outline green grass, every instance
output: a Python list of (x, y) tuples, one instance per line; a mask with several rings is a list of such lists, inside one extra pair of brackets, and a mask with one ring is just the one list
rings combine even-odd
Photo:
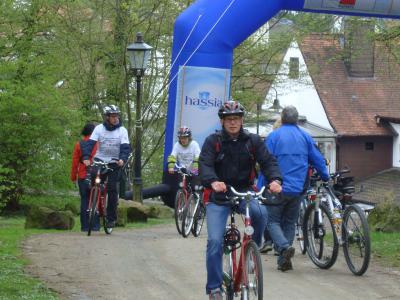
[[(25, 219), (23, 212), (16, 215), (7, 217), (0, 217), (0, 300), (14, 300), (27, 299), (32, 300), (59, 299), (57, 294), (49, 289), (40, 281), (24, 273), (24, 268), (29, 262), (22, 255), (21, 242), (31, 235), (46, 233), (58, 233), (61, 231), (55, 230), (24, 229)], [(65, 206), (74, 207), (79, 210), (79, 198), (71, 196), (64, 197), (50, 196), (24, 196), (20, 203), (25, 210), (32, 205), (44, 206), (62, 210)], [(169, 224), (173, 224), (173, 218), (167, 219), (148, 219), (148, 223), (128, 223), (125, 228), (143, 228), (156, 225)], [(75, 225), (72, 232), (80, 232), (80, 221), (79, 216), (75, 216)]]
[(32, 278), (25, 274), (23, 269), (27, 262), (26, 260), (22, 258), (22, 251), (20, 247), (21, 241), (31, 234), (37, 233), (37, 230), (24, 230), (24, 218), (20, 217), (10, 218), (6, 218), (0, 217), (0, 300), (19, 299), (58, 299), (57, 295), (46, 288), (44, 284), (37, 280)]
[(400, 233), (391, 233), (375, 232), (371, 232), (371, 236), (373, 257), (376, 258), (379, 262), (385, 266), (394, 267), (400, 268), (400, 251), (399, 253), (400, 245)]

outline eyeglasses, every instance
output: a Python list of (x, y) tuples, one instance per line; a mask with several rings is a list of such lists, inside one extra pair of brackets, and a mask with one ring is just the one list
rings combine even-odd
[(233, 116), (231, 117), (226, 117), (225, 116), (224, 121), (231, 122), (238, 122), (242, 120), (242, 118), (238, 116)]

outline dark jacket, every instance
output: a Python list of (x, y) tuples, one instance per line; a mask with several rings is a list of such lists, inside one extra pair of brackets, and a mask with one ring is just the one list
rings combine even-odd
[[(247, 189), (253, 185), (250, 179), (251, 173), (255, 166), (256, 161), (259, 165), (261, 173), (270, 181), (274, 179), (281, 179), (281, 175), (275, 157), (269, 153), (262, 140), (258, 135), (252, 134), (242, 129), (237, 139), (233, 139), (223, 130), (220, 132), (212, 134), (206, 138), (201, 151), (199, 162), (201, 180), (204, 187), (210, 188), (213, 181), (221, 181), (242, 191)], [(221, 148), (219, 152), (216, 145), (221, 141)], [(253, 148), (251, 150), (249, 144)]]

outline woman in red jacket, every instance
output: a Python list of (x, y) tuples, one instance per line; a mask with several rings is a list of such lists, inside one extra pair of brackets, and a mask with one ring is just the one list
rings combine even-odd
[[(78, 183), (81, 200), (80, 216), (81, 226), (81, 231), (88, 231), (88, 212), (87, 212), (89, 196), (90, 192), (88, 184), (85, 179), (86, 177), (86, 167), (82, 161), (82, 157), (81, 144), (87, 141), (90, 137), (95, 127), (94, 123), (87, 123), (84, 127), (81, 133), (82, 135), (82, 139), (76, 143), (74, 149), (72, 159), (72, 164), (71, 173), (70, 177), (72, 181)], [(98, 231), (100, 228), (99, 218), (97, 216), (93, 229), (94, 231)], [(96, 144), (92, 152), (90, 158), (90, 162), (96, 152), (97, 148)]]

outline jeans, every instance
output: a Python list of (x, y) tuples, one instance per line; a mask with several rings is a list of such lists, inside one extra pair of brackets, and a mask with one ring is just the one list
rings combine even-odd
[[(293, 242), (295, 234), (295, 227), (298, 217), (301, 198), (301, 195), (295, 196), (287, 196), (283, 195), (284, 198), (282, 203), (278, 205), (269, 205), (267, 208), (268, 217), (267, 224), (268, 229), (274, 243), (274, 248), (280, 253), (284, 250), (291, 246)], [(278, 264), (280, 259), (278, 258)]]
[[(88, 183), (85, 179), (78, 179), (78, 183), (80, 196), (81, 198), (80, 213), (81, 231), (88, 231), (88, 218), (89, 220), (88, 207), (89, 203), (90, 191)], [(100, 228), (99, 216), (97, 214), (96, 217), (94, 221), (95, 222), (93, 228), (94, 231), (99, 230)]]
[[(208, 236), (206, 258), (207, 278), (206, 291), (208, 295), (211, 290), (217, 289), (222, 286), (223, 278), (222, 257), (223, 259), (223, 239), (227, 222), (227, 220), (231, 210), (229, 206), (218, 205), (210, 201), (206, 206), (207, 228)], [(252, 226), (254, 227), (254, 232), (252, 239), (256, 242), (258, 246), (261, 246), (263, 232), (266, 225), (266, 210), (264, 205), (260, 205), (258, 201), (252, 200), (250, 203), (250, 214)], [(240, 211), (243, 215), (245, 212), (245, 202), (243, 199), (240, 204)]]

